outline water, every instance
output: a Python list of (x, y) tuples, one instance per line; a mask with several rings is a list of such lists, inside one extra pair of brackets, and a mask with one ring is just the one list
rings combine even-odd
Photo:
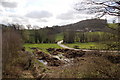
[(43, 60), (37, 60), (40, 62), (44, 64), (45, 65), (47, 65), (47, 62)]
[(60, 60), (66, 62), (64, 63), (68, 63), (72, 60), (67, 58), (61, 54), (57, 54), (59, 55), (53, 56)]
[[(57, 59), (62, 61), (68, 64), (69, 66), (68, 62), (69, 64), (73, 59), (74, 58), (69, 59), (62, 55), (63, 54), (59, 54), (55, 56), (52, 57), (58, 58)], [(47, 61), (43, 60), (39, 60), (39, 62), (44, 63), (42, 64), (47, 65), (48, 64)]]

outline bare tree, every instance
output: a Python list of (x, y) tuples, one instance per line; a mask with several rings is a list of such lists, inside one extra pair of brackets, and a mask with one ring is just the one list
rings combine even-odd
[(19, 56), (19, 52), (18, 54), (19, 51), (22, 47), (22, 42), (21, 37), (18, 31), (19, 30), (17, 30), (12, 27), (12, 28), (8, 26), (9, 27), (3, 27), (2, 25), (2, 60), (3, 66), (2, 64), (3, 68), (3, 74), (5, 71), (5, 73), (10, 71), (12, 67), (10, 66), (13, 65), (13, 62), (17, 61), (17, 60)]
[(29, 24), (25, 26), (27, 27), (28, 31), (31, 27), (32, 28), (30, 24)]
[(96, 17), (99, 18), (100, 18), (107, 14), (110, 15), (116, 16), (120, 16), (120, 1), (118, 0), (82, 0), (81, 2), (76, 4), (75, 9), (79, 11), (85, 11), (89, 14), (96, 14)]

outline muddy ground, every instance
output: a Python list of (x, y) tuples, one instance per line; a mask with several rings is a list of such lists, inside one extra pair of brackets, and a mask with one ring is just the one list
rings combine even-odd
[[(44, 72), (45, 74), (44, 78), (119, 78), (120, 76), (120, 54), (118, 53), (101, 53), (98, 51), (93, 51), (87, 52), (79, 50), (81, 51), (78, 51), (66, 49), (58, 49), (50, 48), (48, 49), (47, 49), (50, 54), (46, 54), (40, 51), (39, 51), (35, 53), (38, 59), (41, 59), (47, 61), (47, 65), (46, 65), (48, 69)], [(65, 59), (60, 58), (61, 56), (53, 57), (60, 54), (62, 54), (62, 58), (63, 56), (64, 58)], [(66, 62), (66, 60), (67, 59), (70, 61)]]

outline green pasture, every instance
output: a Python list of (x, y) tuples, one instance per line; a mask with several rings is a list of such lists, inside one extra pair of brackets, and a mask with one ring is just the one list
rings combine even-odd
[(56, 34), (56, 41), (57, 41), (63, 40), (63, 33), (58, 33), (60, 34)]
[(42, 43), (40, 44), (24, 44), (24, 48), (25, 47), (27, 51), (31, 51), (32, 53), (32, 50), (30, 48), (34, 47), (37, 48), (42, 51), (48, 53), (46, 49), (51, 48), (62, 48), (60, 47), (56, 44), (54, 43), (55, 44), (49, 43)]
[(83, 49), (102, 49), (100, 50), (108, 49), (108, 46), (107, 45), (100, 42), (89, 42), (87, 43), (77, 43), (65, 44), (67, 46), (73, 48), (76, 46), (78, 46), (78, 48)]
[(113, 28), (114, 28), (114, 29), (119, 27), (118, 24), (113, 23), (109, 23), (108, 26), (108, 27)]

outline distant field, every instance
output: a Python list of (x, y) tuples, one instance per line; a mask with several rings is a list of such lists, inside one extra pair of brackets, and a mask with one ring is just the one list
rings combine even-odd
[(56, 34), (56, 41), (57, 41), (63, 40), (63, 33), (58, 33), (60, 34)]
[(93, 36), (98, 35), (102, 37), (105, 36), (110, 36), (114, 35), (114, 34), (107, 32), (101, 32), (97, 31), (99, 32), (86, 32), (87, 36)]
[(70, 47), (74, 48), (74, 46), (79, 46), (80, 49), (106, 49), (107, 47), (107, 45), (105, 44), (100, 43), (96, 42), (90, 42), (86, 43), (76, 43), (68, 44), (64, 44)]
[(87, 35), (95, 35), (96, 34), (101, 35), (105, 35), (103, 34), (108, 32), (101, 32), (97, 31), (99, 32), (86, 32)]
[(118, 25), (114, 23), (115, 24), (111, 23), (107, 25), (111, 28), (118, 28), (119, 26)]
[(49, 48), (62, 48), (60, 47), (56, 44), (44, 43), (40, 43), (42, 44), (24, 44), (24, 48), (25, 47), (27, 51), (31, 51), (31, 52), (33, 51), (29, 48), (34, 47), (35, 47), (44, 52), (48, 53), (46, 49)]

